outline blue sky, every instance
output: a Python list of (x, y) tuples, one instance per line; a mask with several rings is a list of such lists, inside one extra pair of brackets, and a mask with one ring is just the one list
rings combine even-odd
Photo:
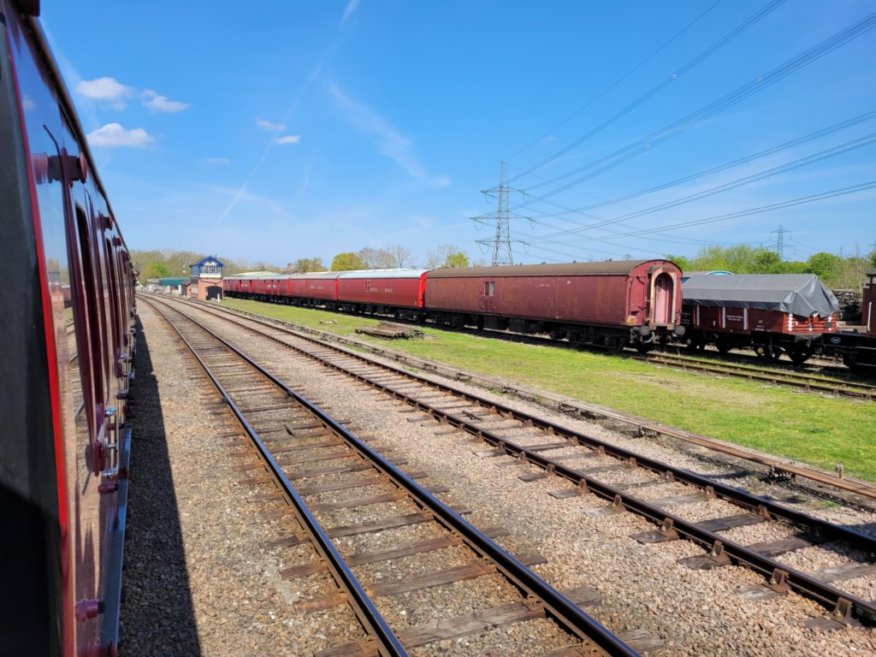
[[(493, 223), (474, 223), (469, 217), (495, 213), (495, 201), (479, 191), (498, 185), (501, 160), (508, 160), (511, 192), (513, 258), (520, 263), (693, 254), (706, 244), (772, 245), (783, 226), (786, 259), (804, 259), (821, 249), (847, 255), (876, 248), (876, 56), (876, 1), (832, 0), (659, 2), (334, 0), (257, 2), (67, 2), (44, 0), (42, 20), (75, 102), (116, 214), (133, 249), (174, 248), (279, 263), (370, 247), (407, 246), (416, 265), (437, 245), (456, 244), (476, 260), (489, 262)], [(834, 49), (813, 49), (835, 37)]]

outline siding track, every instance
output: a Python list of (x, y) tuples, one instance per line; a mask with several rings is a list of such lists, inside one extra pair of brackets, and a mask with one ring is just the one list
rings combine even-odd
[(801, 390), (876, 401), (876, 386), (862, 382), (841, 379), (784, 367), (769, 367), (752, 363), (754, 359), (744, 362), (740, 360), (729, 362), (715, 358), (691, 356), (666, 352), (653, 352), (640, 358), (651, 363), (689, 370), (734, 377), (793, 387)]

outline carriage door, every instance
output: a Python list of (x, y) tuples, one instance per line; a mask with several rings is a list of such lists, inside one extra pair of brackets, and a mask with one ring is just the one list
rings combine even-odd
[(870, 300), (867, 304), (865, 311), (867, 319), (867, 335), (876, 335), (876, 300)]
[(650, 296), (651, 306), (651, 320), (652, 326), (670, 325), (674, 323), (674, 312), (676, 293), (674, 277), (665, 271), (657, 269), (652, 275)]
[(863, 290), (862, 301), (862, 319), (866, 322), (867, 335), (876, 336), (876, 269), (868, 273), (868, 281)]

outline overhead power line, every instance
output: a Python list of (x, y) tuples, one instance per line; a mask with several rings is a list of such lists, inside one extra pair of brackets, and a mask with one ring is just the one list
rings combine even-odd
[(683, 133), (700, 123), (722, 112), (769, 87), (795, 72), (807, 66), (865, 33), (876, 26), (876, 13), (872, 13), (865, 18), (838, 32), (773, 69), (716, 100), (709, 103), (668, 125), (613, 152), (572, 171), (528, 188), (533, 189), (557, 182), (589, 169), (590, 172), (538, 197), (533, 200), (549, 198), (600, 174), (620, 164), (630, 158)]
[(656, 233), (699, 225), (719, 222), (734, 218), (759, 214), (779, 209), (798, 206), (832, 198), (853, 194), (871, 189), (876, 188), (876, 180), (871, 180), (863, 183), (789, 200), (724, 214), (647, 229), (643, 229), (625, 233), (618, 233), (603, 239), (613, 239), (623, 237), (630, 237)]
[(733, 189), (808, 165), (876, 143), (876, 133), (871, 133), (847, 142), (775, 167), (731, 181), (667, 202), (588, 225), (578, 227), (543, 236), (541, 239), (553, 238), (583, 232), (608, 225), (620, 223), (646, 215), (675, 207)]
[[(741, 23), (728, 33), (673, 72), (671, 76), (657, 84), (619, 111), (592, 129), (584, 135), (537, 164), (514, 176), (512, 182), (545, 166), (575, 148), (627, 114), (691, 71), (733, 40), (783, 4), (786, 0), (774, 0)], [(612, 89), (636, 69), (635, 68), (590, 103), (580, 110), (576, 114), (585, 109)]]
[[(537, 214), (535, 217), (547, 218), (552, 217), (560, 217), (567, 214), (583, 214), (597, 219), (594, 215), (586, 215), (588, 211), (598, 208), (623, 202), (660, 191), (664, 191), (741, 165), (750, 163), (762, 158), (769, 157), (817, 139), (876, 118), (876, 109), (865, 113), (800, 137), (771, 147), (729, 162), (683, 177), (638, 191), (588, 204), (577, 208), (568, 208), (563, 211)], [(560, 207), (561, 205), (546, 199), (545, 202)]]
[(613, 90), (638, 70), (684, 34), (718, 5), (722, 0), (717, 0), (645, 58), (625, 73), (593, 98), (564, 119), (552, 127), (546, 132), (506, 157), (508, 161), (522, 152), (541, 141), (590, 107)]

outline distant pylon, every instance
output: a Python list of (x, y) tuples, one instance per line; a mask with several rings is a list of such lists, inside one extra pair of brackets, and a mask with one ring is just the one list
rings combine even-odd
[(775, 249), (780, 259), (780, 260), (784, 260), (784, 249), (785, 245), (784, 238), (785, 234), (790, 235), (791, 231), (788, 231), (783, 228), (783, 225), (780, 225), (779, 229), (770, 233), (772, 235), (777, 235), (776, 243), (776, 247)]
[(480, 215), (471, 219), (482, 224), (495, 218), (495, 237), (491, 240), (477, 240), (478, 244), (492, 245), (492, 253), (491, 262), (492, 266), (513, 264), (513, 257), (511, 248), (510, 225), (510, 204), (509, 197), (511, 191), (519, 191), (508, 186), (508, 161), (502, 161), (500, 167), (500, 181), (498, 186), (482, 191), (487, 196), (497, 196), (497, 208), (495, 216), (487, 215)]

